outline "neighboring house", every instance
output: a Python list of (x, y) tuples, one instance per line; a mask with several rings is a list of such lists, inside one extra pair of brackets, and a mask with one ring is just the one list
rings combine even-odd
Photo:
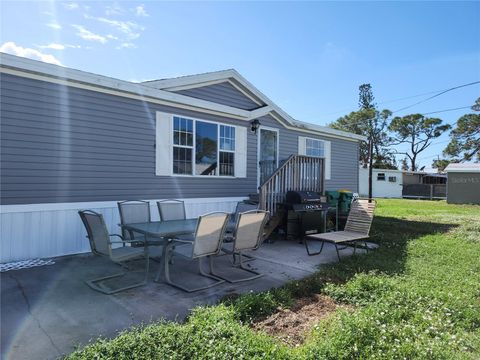
[[(1, 119), (1, 262), (40, 257), (49, 257), (90, 251), (83, 227), (77, 213), (78, 209), (91, 209), (103, 213), (110, 231), (119, 233), (116, 201), (132, 199), (150, 200), (152, 205), (152, 219), (159, 219), (153, 201), (168, 198), (185, 198), (188, 217), (214, 210), (232, 211), (237, 202), (256, 192), (261, 182), (268, 178), (275, 169), (292, 154), (303, 154), (322, 159), (326, 189), (348, 189), (358, 192), (358, 166), (359, 142), (365, 139), (361, 136), (295, 120), (281, 109), (234, 70), (230, 70), (142, 83), (134, 83), (0, 53)], [(259, 122), (261, 127), (255, 133), (251, 127)]]
[(446, 191), (447, 175), (443, 174), (422, 172), (413, 172), (405, 171), (403, 174), (403, 186), (402, 195), (404, 198), (423, 199), (446, 199)]
[(448, 178), (447, 185), (447, 202), (457, 204), (480, 204), (480, 163), (450, 163), (445, 169)]
[[(402, 171), (398, 170), (380, 169), (373, 168), (372, 171), (372, 196), (376, 198), (378, 197), (382, 198), (402, 198)], [(369, 185), (368, 181), (369, 177), (369, 169), (360, 166), (359, 171), (359, 195), (362, 197), (368, 197), (369, 191)]]

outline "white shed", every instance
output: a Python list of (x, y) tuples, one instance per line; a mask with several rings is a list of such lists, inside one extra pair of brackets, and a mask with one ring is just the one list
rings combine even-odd
[[(402, 197), (402, 170), (377, 169), (372, 169), (372, 185), (373, 197), (398, 198)], [(369, 174), (368, 168), (359, 167), (359, 194), (363, 197), (368, 196), (368, 180)]]

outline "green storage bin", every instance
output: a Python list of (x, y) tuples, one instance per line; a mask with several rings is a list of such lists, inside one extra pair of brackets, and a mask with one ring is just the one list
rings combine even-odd
[(339, 211), (343, 213), (348, 213), (350, 210), (351, 205), (353, 197), (353, 192), (348, 190), (340, 190), (339, 192), (340, 196), (339, 205)]
[(340, 197), (340, 193), (337, 191), (325, 191), (325, 195), (327, 196), (327, 202), (328, 202), (330, 206), (338, 206), (339, 199)]

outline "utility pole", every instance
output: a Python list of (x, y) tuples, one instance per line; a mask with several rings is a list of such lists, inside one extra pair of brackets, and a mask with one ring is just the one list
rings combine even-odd
[(373, 142), (372, 135), (370, 132), (368, 148), (369, 146), (369, 172), (368, 191), (369, 191), (368, 196), (370, 200), (373, 198), (373, 149)]

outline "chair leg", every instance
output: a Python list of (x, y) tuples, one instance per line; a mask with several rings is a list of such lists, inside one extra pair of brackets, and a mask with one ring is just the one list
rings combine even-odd
[[(174, 282), (170, 277), (170, 263), (168, 260), (169, 254), (172, 250), (170, 245), (168, 248), (166, 255), (168, 257), (164, 259), (164, 272), (165, 282), (170, 285), (174, 287), (178, 288), (189, 293), (207, 289), (214, 286), (215, 286), (226, 281), (213, 275), (205, 273), (202, 268), (201, 263), (201, 258), (198, 258), (200, 275), (216, 280), (215, 282), (206, 286), (199, 287), (195, 288), (190, 288), (178, 283)], [(210, 264), (210, 269), (212, 269), (212, 264)]]
[(165, 266), (165, 262), (168, 261), (170, 247), (169, 243), (168, 243), (163, 246), (160, 264), (155, 278), (153, 282), (160, 282), (161, 280), (162, 274), (165, 274), (165, 270), (166, 270)]
[(85, 281), (86, 284), (91, 288), (96, 291), (109, 295), (117, 293), (124, 291), (141, 286), (145, 285), (147, 282), (149, 270), (149, 263), (148, 252), (145, 257), (145, 263), (146, 261), (145, 270), (145, 276), (143, 281), (131, 284), (120, 288), (112, 289), (108, 289), (101, 286), (101, 283), (107, 280), (118, 278), (125, 276), (126, 272), (116, 274), (95, 279)]
[(237, 268), (249, 273), (254, 274), (254, 276), (246, 277), (248, 278), (233, 279), (228, 277), (224, 275), (220, 275), (214, 272), (213, 269), (213, 263), (212, 261), (210, 270), (211, 274), (230, 283), (235, 283), (252, 280), (260, 277), (264, 275), (251, 269), (245, 268), (243, 264), (243, 259), (242, 261), (244, 255), (240, 252), (238, 253), (237, 253), (239, 260), (238, 265), (234, 264), (233, 268)]
[(341, 260), (338, 247), (336, 243), (335, 242), (335, 247), (339, 262), (341, 261)]
[(311, 252), (309, 246), (308, 247), (308, 242), (307, 238), (304, 238), (304, 242), (306, 249), (308, 255), (311, 256), (318, 255), (322, 252), (325, 242), (323, 239), (322, 242), (320, 250), (316, 252)]

